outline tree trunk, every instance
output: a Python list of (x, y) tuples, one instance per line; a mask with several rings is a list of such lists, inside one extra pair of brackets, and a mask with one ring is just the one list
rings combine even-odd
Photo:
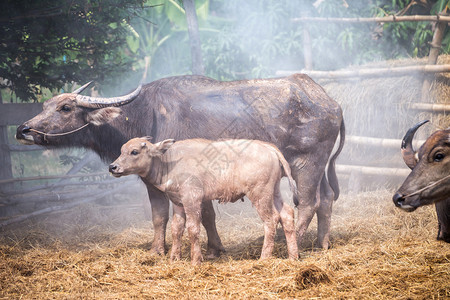
[(199, 34), (197, 18), (195, 7), (194, 0), (184, 0), (183, 3), (185, 10), (187, 22), (190, 41), (192, 61), (192, 73), (196, 75), (204, 75), (204, 69), (202, 60), (201, 45)]
[[(427, 64), (430, 65), (436, 64), (439, 53), (441, 49), (443, 37), (444, 37), (445, 30), (447, 26), (447, 22), (437, 22), (436, 26), (432, 41), (430, 45), (431, 47), (429, 55)], [(431, 76), (426, 76), (422, 88), (422, 101), (426, 102), (430, 102), (430, 98), (429, 93), (431, 87), (431, 83), (433, 79)], [(445, 9), (444, 11), (443, 13), (445, 13)]]

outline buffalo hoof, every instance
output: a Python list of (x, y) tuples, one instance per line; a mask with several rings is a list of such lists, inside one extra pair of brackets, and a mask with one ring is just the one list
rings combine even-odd
[(224, 253), (226, 252), (224, 248), (218, 248), (220, 249), (214, 248), (209, 248), (206, 253), (205, 257), (207, 258), (205, 259), (215, 259), (220, 257), (222, 253)]
[(450, 234), (440, 233), (439, 232), (437, 239), (437, 240), (441, 240), (445, 242), (450, 243)]
[(152, 255), (164, 256), (165, 255), (165, 251), (163, 247), (162, 250), (160, 247), (156, 248), (157, 247), (152, 247), (149, 252), (150, 252), (151, 256)]

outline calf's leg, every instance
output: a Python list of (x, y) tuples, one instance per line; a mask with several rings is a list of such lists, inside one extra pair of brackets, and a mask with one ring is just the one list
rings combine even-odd
[[(154, 230), (154, 238), (150, 252), (163, 255), (165, 252), (165, 237), (167, 225), (169, 218), (169, 201), (162, 192), (153, 187), (153, 185), (146, 185), (151, 205), (153, 226)], [(208, 241), (208, 257), (219, 257), (221, 253), (226, 251), (218, 234), (215, 222), (215, 212), (212, 203), (208, 203), (202, 210), (202, 216), (203, 214), (202, 222), (207, 233)]]
[(294, 220), (294, 210), (282, 200), (281, 193), (280, 195), (279, 185), (275, 188), (274, 199), (274, 207), (280, 216), (280, 220), (285, 234), (289, 259), (295, 260), (298, 259), (298, 248), (296, 238)]
[(173, 214), (171, 227), (172, 235), (172, 245), (170, 257), (170, 261), (181, 260), (181, 243), (186, 221), (186, 216), (183, 206), (173, 205)]
[(183, 201), (183, 204), (186, 215), (186, 228), (188, 232), (190, 240), (191, 248), (191, 265), (200, 265), (203, 259), (201, 252), (201, 247), (199, 238), (200, 234), (201, 215), (202, 199), (197, 198), (195, 199), (190, 199), (187, 201)]
[(247, 195), (252, 202), (264, 224), (264, 240), (262, 249), (260, 259), (270, 258), (272, 255), (274, 247), (274, 240), (276, 232), (276, 227), (280, 219), (278, 212), (274, 210), (273, 203), (273, 191), (267, 190), (262, 190), (261, 193), (251, 193)]
[(152, 219), (154, 230), (154, 239), (152, 243), (151, 252), (154, 253), (163, 255), (165, 252), (165, 239), (166, 229), (169, 218), (169, 201), (165, 198), (164, 194), (155, 188), (151, 185), (147, 185), (148, 193), (151, 205), (152, 215)]

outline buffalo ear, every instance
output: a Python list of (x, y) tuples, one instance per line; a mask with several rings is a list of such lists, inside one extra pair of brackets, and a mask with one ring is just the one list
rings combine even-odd
[(121, 109), (116, 107), (108, 107), (104, 108), (98, 109), (92, 111), (88, 113), (87, 117), (87, 121), (92, 124), (96, 126), (99, 126), (107, 123), (118, 117), (121, 113)]
[(157, 153), (157, 155), (161, 155), (165, 153), (175, 142), (175, 140), (173, 139), (166, 139), (166, 140), (159, 142), (155, 144), (155, 149)]

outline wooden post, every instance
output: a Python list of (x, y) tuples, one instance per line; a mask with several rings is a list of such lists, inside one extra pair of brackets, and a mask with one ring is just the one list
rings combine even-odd
[[(10, 179), (13, 177), (11, 156), (11, 147), (8, 141), (8, 125), (17, 125), (22, 123), (41, 112), (42, 110), (42, 103), (28, 103), (24, 104), (12, 103), (3, 103), (0, 101), (0, 170), (0, 180)], [(8, 185), (3, 184), (0, 188), (4, 191), (8, 189)]]
[[(305, 67), (304, 65), (305, 70), (313, 70), (312, 53), (312, 49), (311, 38), (310, 33), (308, 28), (308, 24), (309, 23), (305, 22), (302, 24), (303, 28), (303, 49), (304, 61)], [(306, 17), (306, 12), (302, 12), (302, 17)]]
[(311, 39), (309, 31), (307, 27), (307, 24), (303, 24), (303, 45), (304, 57), (305, 69), (308, 70), (313, 70), (312, 54)]
[(202, 60), (201, 45), (199, 34), (197, 16), (196, 14), (194, 0), (184, 0), (183, 3), (185, 10), (188, 28), (189, 38), (191, 47), (192, 65), (192, 70), (193, 74), (198, 75), (204, 75), (204, 69)]
[[(447, 22), (438, 21), (436, 25), (435, 30), (432, 41), (430, 45), (430, 51), (427, 64), (432, 65), (436, 64), (437, 60), (442, 44), (442, 40), (444, 36), (445, 30), (447, 26)], [(425, 75), (425, 79), (422, 88), (422, 102), (430, 102), (429, 92), (431, 87), (432, 76)]]
[[(11, 161), (9, 145), (8, 141), (7, 124), (0, 124), (0, 176), (0, 180), (4, 179), (8, 179), (12, 178), (12, 165)], [(0, 96), (0, 111), (3, 109), (4, 105), (1, 98), (1, 94)]]

